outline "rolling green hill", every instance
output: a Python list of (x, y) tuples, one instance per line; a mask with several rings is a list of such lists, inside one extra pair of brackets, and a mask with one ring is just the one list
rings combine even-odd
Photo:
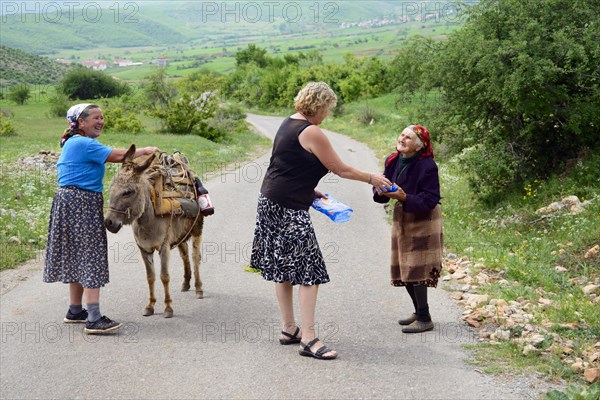
[(55, 62), (47, 58), (29, 54), (21, 50), (10, 48), (2, 45), (0, 48), (0, 85), (4, 86), (18, 83), (39, 84), (47, 84), (58, 83), (67, 71), (73, 67)]
[[(160, 57), (168, 58), (168, 75), (174, 77), (184, 76), (200, 67), (219, 72), (230, 72), (235, 66), (234, 54), (251, 43), (267, 49), (270, 54), (279, 55), (291, 52), (318, 50), (326, 62), (341, 62), (345, 53), (351, 53), (358, 57), (378, 56), (382, 58), (393, 57), (406, 38), (415, 34), (441, 39), (463, 24), (448, 5), (453, 3), (371, 0), (363, 1), (310, 2), (263, 2), (241, 1), (233, 2), (165, 1), (65, 3), (46, 1), (29, 3), (25, 9), (22, 2), (5, 3), (2, 7), (0, 35), (2, 45), (23, 50), (30, 53), (78, 63), (85, 59), (103, 59), (110, 65), (117, 58), (126, 58), (137, 65), (108, 69), (108, 73), (125, 80), (137, 80), (146, 75)], [(65, 4), (74, 4), (70, 10)]]
[[(311, 34), (317, 31), (339, 30), (341, 24), (355, 23), (378, 19), (403, 17), (418, 18), (433, 17), (436, 12), (444, 17), (450, 17), (451, 8), (441, 6), (439, 2), (429, 2), (378, 1), (296, 2), (251, 2), (247, 1), (227, 2), (164, 1), (68, 3), (41, 1), (26, 6), (22, 3), (6, 3), (2, 8), (0, 31), (2, 45), (20, 49), (38, 55), (47, 55), (66, 50), (86, 50), (105, 47), (116, 48), (148, 46), (166, 46), (186, 44), (217, 46), (235, 39), (239, 42), (250, 37), (266, 35), (271, 37), (287, 33)], [(449, 21), (456, 18), (445, 18)]]

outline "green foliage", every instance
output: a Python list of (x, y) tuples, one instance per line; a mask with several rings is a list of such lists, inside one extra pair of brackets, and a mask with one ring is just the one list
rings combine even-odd
[[(575, 155), (580, 149), (597, 147), (600, 131), (600, 114), (596, 111), (600, 100), (600, 87), (597, 80), (600, 73), (600, 52), (598, 42), (600, 31), (597, 16), (600, 11), (600, 2), (553, 0), (542, 2), (534, 0), (485, 0), (471, 9), (468, 21), (463, 28), (452, 35), (436, 61), (439, 65), (436, 85), (442, 89), (447, 103), (444, 115), (450, 123), (444, 133), (444, 140), (479, 143), (475, 150), (479, 155), (466, 160), (466, 167), (477, 173), (476, 187), (488, 187), (478, 197), (489, 201), (508, 188), (513, 188), (531, 177), (543, 178), (563, 167), (566, 155)], [(509, 178), (497, 175), (505, 173), (504, 168), (481, 168), (480, 162), (490, 154), (506, 151), (499, 161), (517, 168)], [(453, 125), (451, 121), (461, 121)]]
[(365, 91), (366, 85), (362, 78), (358, 75), (352, 75), (346, 79), (339, 82), (340, 92), (345, 101), (350, 102), (358, 100), (366, 96)]
[(14, 126), (8, 117), (3, 114), (5, 113), (0, 112), (0, 135), (1, 137), (8, 136), (16, 134), (16, 130)]
[(225, 79), (219, 74), (206, 70), (198, 70), (186, 76), (177, 82), (177, 87), (181, 93), (185, 93), (196, 96), (206, 92), (216, 92), (220, 90)]
[(65, 117), (68, 110), (72, 103), (68, 96), (59, 90), (53, 96), (49, 98), (49, 102), (50, 106), (49, 115), (53, 117)]
[(175, 96), (177, 92), (175, 87), (168, 82), (165, 68), (156, 68), (153, 73), (145, 78), (143, 83), (142, 88), (146, 102), (145, 107), (152, 110), (153, 109), (165, 107)]
[(218, 107), (215, 112), (213, 117), (208, 122), (209, 126), (214, 129), (215, 139), (213, 139), (218, 141), (229, 137), (234, 133), (239, 131), (245, 129), (246, 125), (245, 119), (246, 115), (245, 111), (238, 104), (228, 104), (223, 106)]
[(269, 59), (266, 54), (267, 50), (259, 47), (254, 44), (248, 44), (248, 46), (246, 49), (238, 51), (235, 56), (236, 64), (239, 67), (248, 64), (253, 63), (259, 67), (262, 68), (266, 67), (269, 63)]
[(418, 90), (425, 90), (435, 82), (434, 76), (438, 62), (437, 55), (440, 45), (431, 39), (419, 35), (415, 35), (408, 39), (405, 44), (399, 51), (397, 56), (390, 62), (388, 76), (390, 86), (405, 98), (413, 94)]
[(27, 84), (18, 84), (13, 86), (9, 88), (8, 99), (9, 99), (19, 105), (24, 105), (31, 96), (31, 90)]
[(503, 190), (511, 184), (515, 179), (518, 169), (518, 163), (512, 155), (509, 148), (500, 145), (494, 146), (477, 145), (472, 147), (467, 148), (457, 157), (461, 170), (468, 178), (470, 185), (478, 197), (491, 203), (496, 202), (504, 196)]
[(103, 99), (100, 103), (105, 119), (104, 129), (113, 132), (123, 132), (136, 134), (142, 132), (145, 128), (139, 117), (142, 110), (138, 104), (135, 97), (131, 95), (123, 95), (123, 96), (107, 99)]
[(115, 106), (116, 107), (103, 108), (103, 112), (105, 120), (105, 129), (111, 131), (115, 131), (133, 133), (133, 134), (142, 132), (144, 130), (144, 126), (135, 113), (124, 111), (121, 107)]
[(600, 382), (597, 382), (587, 387), (569, 386), (564, 392), (562, 391), (554, 390), (546, 393), (545, 395), (547, 400), (596, 400), (600, 398)]
[(206, 92), (195, 98), (186, 93), (178, 99), (170, 101), (165, 108), (153, 110), (153, 115), (161, 119), (167, 131), (176, 134), (194, 134), (214, 141), (219, 139), (219, 133), (212, 127), (208, 125), (208, 120), (213, 117), (217, 104), (216, 95)]
[(67, 73), (61, 83), (61, 90), (71, 99), (95, 99), (105, 97), (111, 97), (118, 96), (129, 93), (130, 89), (126, 84), (118, 81), (112, 77), (102, 72), (81, 67)]
[[(2, 79), (8, 85), (20, 83), (35, 84), (47, 84), (58, 83), (63, 78), (65, 73), (72, 68), (71, 66), (57, 63), (45, 57), (35, 56), (18, 49), (15, 49), (0, 45), (0, 68)], [(3, 26), (2, 33), (4, 40), (5, 31)]]

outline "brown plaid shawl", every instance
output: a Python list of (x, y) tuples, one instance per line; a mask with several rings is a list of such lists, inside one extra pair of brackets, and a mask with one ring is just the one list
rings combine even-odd
[(443, 245), (442, 219), (439, 205), (429, 212), (419, 213), (408, 213), (403, 211), (401, 202), (397, 202), (394, 209), (392, 229), (391, 250), (391, 284), (395, 286), (404, 286), (408, 283), (421, 284), (430, 287), (436, 287), (441, 272)]

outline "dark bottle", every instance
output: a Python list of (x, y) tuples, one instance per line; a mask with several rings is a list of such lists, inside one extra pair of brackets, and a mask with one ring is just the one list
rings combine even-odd
[(208, 190), (204, 187), (202, 183), (197, 176), (195, 179), (195, 186), (198, 198), (197, 199), (199, 205), (203, 216), (208, 216), (214, 214), (214, 208), (208, 194)]

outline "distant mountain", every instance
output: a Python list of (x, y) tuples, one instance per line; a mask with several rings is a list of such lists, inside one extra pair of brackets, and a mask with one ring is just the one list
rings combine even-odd
[(60, 82), (67, 71), (73, 67), (58, 63), (47, 58), (29, 54), (21, 50), (10, 48), (2, 45), (0, 48), (0, 84), (3, 86), (19, 83), (36, 84), (48, 84)]
[(222, 1), (216, 2), (186, 1), (90, 2), (56, 2), (52, 1), (22, 2), (7, 2), (1, 11), (0, 37), (2, 45), (21, 49), (34, 54), (52, 54), (62, 50), (85, 50), (89, 49), (152, 46), (165, 46), (187, 43), (219, 42), (232, 37), (246, 37), (256, 32), (278, 35), (281, 24), (291, 25), (286, 31), (296, 32), (305, 29), (336, 29), (343, 23), (365, 21), (374, 18), (392, 18), (408, 14), (413, 16), (430, 13), (440, 7), (439, 2), (417, 2), (371, 0), (320, 2), (305, 1), (291, 2)]

